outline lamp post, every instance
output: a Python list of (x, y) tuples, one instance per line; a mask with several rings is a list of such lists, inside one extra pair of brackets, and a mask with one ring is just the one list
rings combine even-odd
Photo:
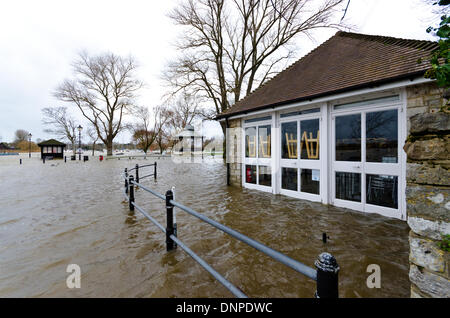
[(28, 134), (29, 144), (29, 158), (31, 158), (31, 140), (32, 134), (30, 133)]
[(81, 161), (81, 131), (83, 128), (80, 124), (77, 128), (79, 132), (79, 161)]

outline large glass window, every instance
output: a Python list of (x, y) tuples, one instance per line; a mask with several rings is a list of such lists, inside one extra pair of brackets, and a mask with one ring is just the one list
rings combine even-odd
[(301, 190), (299, 191), (314, 194), (319, 194), (320, 192), (320, 170), (310, 169), (301, 169)]
[(271, 167), (269, 166), (259, 166), (259, 185), (268, 186), (270, 187), (272, 185), (271, 182)]
[(245, 179), (246, 177), (246, 183), (256, 184), (256, 173), (257, 166), (255, 165), (246, 165), (246, 174)]
[(246, 157), (256, 158), (256, 127), (250, 127), (245, 129), (245, 147)]
[(320, 141), (319, 143), (320, 136), (319, 123), (319, 119), (313, 119), (311, 120), (304, 120), (300, 122), (300, 126), (301, 130), (300, 132), (301, 140), (300, 145), (301, 159), (312, 159), (319, 160), (319, 151)]
[(263, 126), (259, 126), (258, 128), (259, 148), (259, 153), (258, 157), (261, 158), (270, 158), (271, 156), (271, 126), (269, 125), (265, 125)]
[(295, 168), (282, 168), (282, 189), (290, 190), (294, 191), (298, 191), (298, 170)]
[(282, 123), (281, 126), (282, 151), (282, 159), (298, 159), (297, 148), (297, 122), (289, 122), (287, 123)]
[(354, 115), (338, 116), (335, 118), (336, 152), (335, 150), (336, 161), (361, 161), (361, 114), (356, 114)]
[(366, 161), (369, 162), (398, 163), (398, 112), (396, 109), (385, 111), (366, 113)]
[(371, 204), (398, 209), (398, 176), (390, 176), (378, 175), (366, 174), (366, 203)]
[(336, 198), (339, 199), (352, 201), (361, 202), (361, 174), (357, 173), (340, 172), (336, 172)]

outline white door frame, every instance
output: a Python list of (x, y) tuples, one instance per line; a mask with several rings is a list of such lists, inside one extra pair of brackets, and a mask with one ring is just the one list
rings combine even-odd
[[(279, 193), (285, 195), (301, 199), (318, 202), (324, 202), (327, 195), (324, 191), (324, 183), (326, 187), (327, 177), (326, 179), (327, 172), (324, 168), (323, 162), (326, 161), (326, 154), (323, 149), (325, 149), (327, 134), (324, 134), (324, 122), (323, 118), (326, 111), (326, 104), (320, 104), (315, 107), (308, 107), (308, 109), (319, 109), (319, 111), (315, 113), (297, 115), (283, 118), (281, 118), (279, 114), (278, 126), (279, 134), (277, 142), (279, 144), (277, 157), (279, 161), (277, 183)], [(300, 121), (318, 119), (319, 123), (320, 137), (319, 156), (319, 160), (306, 160), (300, 158), (301, 125)], [(285, 159), (281, 158), (282, 154), (282, 134), (281, 127), (283, 123), (287, 123), (291, 122), (297, 122), (297, 147), (298, 159)], [(320, 170), (319, 185), (319, 195), (303, 192), (301, 192), (301, 169)], [(282, 184), (282, 168), (293, 168), (297, 169), (297, 191), (289, 190), (281, 188)]]
[[(330, 120), (331, 122), (329, 150), (331, 155), (330, 158), (330, 180), (331, 180), (329, 197), (330, 201), (333, 205), (352, 209), (370, 213), (376, 213), (389, 217), (406, 220), (406, 208), (404, 192), (405, 187), (406, 159), (403, 149), (404, 143), (406, 136), (406, 115), (404, 110), (406, 101), (405, 90), (399, 92), (399, 101), (393, 102), (381, 103), (376, 105), (356, 107), (342, 110), (333, 110), (334, 105), (330, 103), (331, 116)], [(392, 110), (397, 108), (398, 114), (398, 148), (397, 152), (398, 158), (398, 163), (394, 164), (388, 163), (366, 163), (366, 114), (378, 111)], [(353, 115), (360, 114), (361, 118), (361, 162), (344, 162), (335, 160), (335, 131), (336, 127), (335, 120), (336, 116)], [(388, 175), (397, 176), (398, 183), (397, 187), (398, 201), (398, 209), (379, 206), (366, 203), (366, 174)], [(358, 173), (361, 175), (361, 202), (356, 202), (338, 199), (336, 197), (336, 171)]]

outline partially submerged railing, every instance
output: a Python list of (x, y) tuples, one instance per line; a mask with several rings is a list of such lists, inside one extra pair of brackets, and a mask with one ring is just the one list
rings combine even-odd
[[(129, 204), (129, 209), (133, 212), (135, 208), (140, 212), (166, 234), (166, 250), (171, 251), (179, 246), (233, 294), (237, 297), (242, 298), (248, 297), (244, 293), (216, 271), (200, 257), (182, 242), (177, 238), (177, 226), (174, 213), (174, 207), (176, 207), (224, 232), (298, 272), (307, 277), (317, 282), (315, 298), (338, 298), (338, 279), (339, 267), (335, 258), (330, 254), (326, 252), (320, 254), (315, 262), (314, 262), (316, 269), (310, 267), (250, 238), (228, 227), (213, 220), (178, 202), (174, 201), (174, 194), (172, 190), (168, 190), (165, 195), (160, 194), (139, 183), (138, 179), (135, 180), (133, 175), (127, 175), (133, 170), (139, 171), (137, 164), (135, 168), (128, 170), (125, 167), (125, 189), (124, 194)], [(166, 202), (166, 228), (135, 203), (135, 197), (134, 186), (138, 187)], [(156, 161), (155, 163), (155, 177), (156, 179)]]

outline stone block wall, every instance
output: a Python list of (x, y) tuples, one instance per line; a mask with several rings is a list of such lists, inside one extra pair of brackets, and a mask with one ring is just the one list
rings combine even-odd
[(227, 156), (226, 160), (230, 165), (230, 185), (237, 186), (242, 186), (242, 168), (241, 164), (242, 158), (242, 128), (241, 119), (235, 119), (233, 120), (229, 120), (228, 125), (229, 128), (227, 132), (227, 143), (226, 147), (227, 151)]
[(441, 246), (444, 235), (450, 235), (450, 142), (450, 114), (441, 107), (446, 104), (447, 100), (443, 98), (443, 91), (433, 84), (411, 86), (407, 91), (408, 138), (404, 148), (407, 154), (406, 196), (407, 204), (408, 224), (411, 230), (409, 235), (410, 251), (410, 265), (411, 297), (450, 297), (450, 254)]

